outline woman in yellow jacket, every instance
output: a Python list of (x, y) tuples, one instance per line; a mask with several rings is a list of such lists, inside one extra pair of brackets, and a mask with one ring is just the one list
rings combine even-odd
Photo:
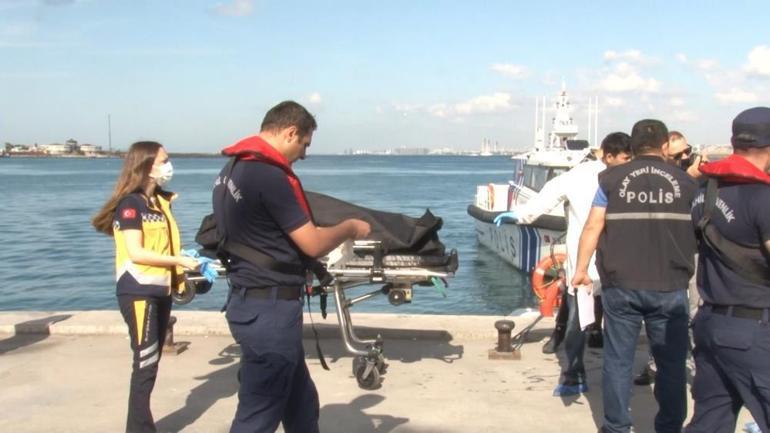
[(111, 196), (91, 222), (98, 231), (114, 237), (116, 252), (116, 293), (120, 310), (128, 326), (133, 354), (133, 368), (131, 379), (126, 431), (130, 433), (156, 432), (150, 406), (150, 395), (154, 386), (171, 309), (171, 290), (179, 290), (183, 283), (183, 269), (198, 269), (198, 260), (180, 255), (180, 238), (177, 226), (171, 212), (170, 203), (176, 196), (161, 188), (172, 178), (173, 168), (162, 145), (156, 142), (142, 141), (133, 144), (126, 155), (121, 173)]

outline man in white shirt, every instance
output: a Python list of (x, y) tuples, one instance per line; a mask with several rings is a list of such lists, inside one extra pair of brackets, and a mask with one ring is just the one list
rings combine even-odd
[[(598, 175), (607, 167), (623, 164), (631, 159), (630, 137), (621, 131), (606, 135), (601, 145), (601, 159), (583, 162), (564, 173), (548, 181), (538, 195), (513, 213), (518, 223), (527, 224), (532, 222), (561, 204), (566, 202), (568, 223), (566, 237), (567, 256), (566, 271), (566, 280), (568, 284), (572, 279), (577, 262), (578, 248), (581, 232), (589, 214), (598, 184)], [(565, 340), (565, 347), (568, 363), (561, 382), (554, 390), (554, 396), (564, 396), (578, 394), (587, 391), (583, 358), (586, 334), (579, 324), (575, 291), (573, 287), (569, 287), (566, 299), (568, 311)], [(593, 291), (595, 296), (600, 293), (599, 278), (592, 257), (588, 272), (595, 284)]]

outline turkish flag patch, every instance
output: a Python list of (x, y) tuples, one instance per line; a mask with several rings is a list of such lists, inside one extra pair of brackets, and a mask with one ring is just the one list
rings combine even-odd
[(121, 215), (123, 219), (132, 219), (136, 218), (136, 210), (132, 208), (127, 208), (122, 211), (122, 215)]

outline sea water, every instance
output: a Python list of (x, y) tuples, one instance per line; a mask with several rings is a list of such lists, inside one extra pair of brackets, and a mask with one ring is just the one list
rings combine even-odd
[[(114, 247), (112, 238), (96, 232), (90, 224), (90, 219), (110, 195), (123, 161), (115, 158), (90, 159), (70, 158), (0, 158), (0, 310), (71, 310), (116, 309), (114, 278)], [(460, 266), (454, 278), (449, 279), (445, 297), (432, 287), (415, 287), (413, 303), (392, 308), (384, 295), (355, 305), (351, 311), (445, 314), (506, 314), (517, 308), (533, 305), (527, 275), (519, 272), (477, 243), (473, 219), (466, 212), (467, 205), (473, 202), (476, 184), (507, 182), (511, 177), (512, 165), (508, 157), (432, 156), (334, 156), (313, 155), (296, 163), (294, 167), (307, 190), (320, 192), (366, 207), (418, 217), (427, 209), (444, 220), (439, 236), (448, 249), (455, 248), (459, 251)], [(203, 216), (211, 212), (211, 191), (213, 180), (226, 161), (222, 158), (172, 158), (176, 173), (167, 188), (180, 194), (174, 204), (174, 214), (178, 221), (185, 249), (194, 246), (193, 238)], [(197, 296), (193, 302), (180, 308), (198, 310), (218, 310), (226, 298), (226, 282), (219, 280), (208, 294)], [(377, 290), (377, 285), (355, 289), (351, 294)]]

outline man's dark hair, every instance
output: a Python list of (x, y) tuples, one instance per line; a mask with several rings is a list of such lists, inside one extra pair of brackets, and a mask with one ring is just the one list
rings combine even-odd
[(602, 140), (601, 147), (603, 154), (608, 155), (616, 156), (621, 153), (631, 154), (631, 137), (627, 134), (623, 132), (615, 132), (609, 134)]
[(637, 122), (633, 127), (631, 135), (631, 145), (634, 155), (638, 155), (644, 153), (661, 149), (663, 144), (667, 142), (669, 138), (668, 134), (668, 130), (665, 124), (659, 120), (651, 119), (645, 119)]
[(312, 132), (317, 128), (317, 124), (313, 116), (301, 105), (296, 102), (290, 100), (281, 102), (269, 110), (266, 114), (261, 125), (261, 131), (276, 132), (289, 127), (295, 126), (302, 137)]

